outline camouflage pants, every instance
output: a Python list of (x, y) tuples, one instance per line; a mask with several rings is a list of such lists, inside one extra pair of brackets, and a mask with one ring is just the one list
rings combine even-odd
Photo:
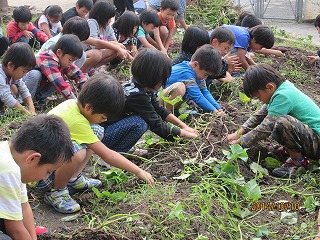
[(320, 136), (313, 130), (307, 125), (303, 123), (297, 119), (291, 116), (287, 115), (283, 115), (278, 117), (275, 123), (274, 128), (272, 134), (272, 138), (280, 144), (288, 149), (298, 152), (301, 152), (304, 156), (314, 160), (320, 159)]

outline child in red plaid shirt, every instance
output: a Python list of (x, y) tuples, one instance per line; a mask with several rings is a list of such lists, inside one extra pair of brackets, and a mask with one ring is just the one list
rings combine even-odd
[(70, 34), (66, 34), (61, 37), (51, 50), (36, 54), (36, 65), (35, 69), (29, 72), (23, 79), (29, 89), (31, 94), (40, 105), (45, 103), (46, 98), (57, 92), (62, 94), (67, 99), (75, 99), (76, 96), (72, 88), (68, 82), (73, 79), (79, 86), (88, 79), (86, 77), (82, 72), (73, 62), (81, 57), (83, 52), (81, 42), (77, 36)]

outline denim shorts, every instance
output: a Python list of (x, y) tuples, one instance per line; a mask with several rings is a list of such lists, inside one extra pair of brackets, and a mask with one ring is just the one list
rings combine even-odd
[[(104, 134), (104, 128), (101, 126), (97, 124), (91, 124), (91, 127), (95, 135), (101, 140)], [(88, 148), (86, 144), (78, 144), (77, 142), (73, 141), (72, 140), (73, 148), (73, 152), (74, 154), (78, 152), (78, 151), (82, 149), (86, 149)]]

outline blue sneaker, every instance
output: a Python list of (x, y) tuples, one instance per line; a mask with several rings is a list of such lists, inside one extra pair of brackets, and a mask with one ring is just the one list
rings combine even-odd
[(55, 172), (52, 172), (46, 180), (41, 180), (37, 182), (33, 182), (29, 183), (28, 184), (29, 187), (34, 188), (40, 191), (45, 192), (50, 191), (52, 189), (53, 185), (54, 178), (55, 174)]
[(80, 205), (73, 199), (71, 197), (67, 188), (63, 188), (65, 189), (53, 189), (49, 192), (46, 192), (44, 198), (45, 202), (49, 205), (53, 206), (55, 210), (61, 213), (72, 213), (76, 212), (80, 210)]
[(101, 186), (102, 182), (100, 180), (91, 178), (87, 178), (80, 174), (74, 182), (69, 182), (67, 186), (69, 190), (70, 194), (72, 194), (76, 192), (79, 192), (87, 190), (91, 190), (93, 186), (94, 187), (97, 188)]

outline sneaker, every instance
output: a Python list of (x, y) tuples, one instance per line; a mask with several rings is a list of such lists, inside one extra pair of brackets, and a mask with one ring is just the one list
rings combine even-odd
[(308, 162), (308, 161), (304, 156), (302, 159), (298, 159), (294, 160), (292, 158), (288, 158), (286, 162), (280, 167), (279, 168), (275, 168), (272, 172), (274, 176), (284, 178), (288, 178), (296, 175), (299, 174), (305, 173), (307, 168)]
[(28, 184), (29, 187), (34, 188), (40, 191), (45, 192), (50, 191), (52, 188), (53, 187), (54, 175), (55, 172), (52, 172), (46, 180), (41, 180), (37, 182), (33, 182), (29, 183)]
[(44, 199), (47, 204), (53, 206), (55, 210), (61, 213), (72, 213), (76, 212), (80, 210), (80, 205), (73, 199), (71, 197), (67, 188), (63, 188), (65, 189), (53, 189), (49, 192), (45, 193)]
[(98, 188), (102, 183), (100, 180), (91, 178), (87, 178), (80, 174), (74, 182), (69, 182), (67, 186), (69, 190), (70, 194), (72, 194), (76, 192), (87, 190), (91, 190), (92, 188), (93, 187)]

